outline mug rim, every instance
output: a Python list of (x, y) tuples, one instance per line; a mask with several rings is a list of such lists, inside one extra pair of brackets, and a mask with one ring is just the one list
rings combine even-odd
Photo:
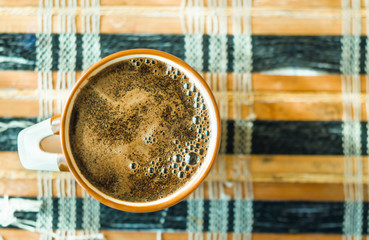
[[(88, 194), (107, 206), (121, 210), (131, 212), (148, 212), (157, 211), (171, 206), (179, 202), (193, 192), (209, 173), (214, 163), (218, 153), (220, 145), (221, 129), (220, 116), (214, 96), (212, 92), (207, 84), (200, 74), (195, 71), (192, 67), (180, 59), (168, 53), (162, 51), (150, 49), (132, 49), (118, 52), (101, 59), (86, 70), (74, 85), (69, 95), (61, 115), (61, 122), (60, 135), (63, 153), (70, 171), (76, 180)], [(214, 151), (210, 159), (209, 163), (204, 170), (202, 175), (198, 177), (197, 181), (188, 182), (189, 186), (186, 190), (181, 192), (175, 196), (169, 197), (167, 201), (155, 204), (148, 202), (147, 205), (133, 206), (115, 202), (106, 198), (94, 190), (87, 184), (76, 170), (70, 156), (68, 155), (67, 146), (65, 135), (67, 135), (65, 127), (67, 122), (67, 112), (72, 103), (73, 96), (74, 96), (82, 83), (89, 79), (90, 75), (97, 69), (105, 64), (107, 64), (115, 59), (131, 55), (139, 55), (137, 54), (158, 56), (171, 61), (182, 67), (195, 76), (195, 81), (203, 86), (209, 97), (210, 102), (214, 106), (216, 133), (215, 139), (216, 139)]]

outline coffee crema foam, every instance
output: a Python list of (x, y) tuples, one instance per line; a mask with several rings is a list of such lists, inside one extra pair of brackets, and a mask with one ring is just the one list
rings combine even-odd
[(136, 58), (119, 62), (108, 67), (89, 79), (88, 83), (82, 88), (74, 104), (70, 124), (70, 140), (73, 155), (79, 168), (88, 181), (104, 193), (118, 199), (131, 202), (145, 202), (154, 201), (172, 194), (185, 185), (196, 173), (203, 163), (208, 150), (211, 132), (208, 108), (204, 98), (195, 84), (183, 73), (166, 63), (150, 58)]

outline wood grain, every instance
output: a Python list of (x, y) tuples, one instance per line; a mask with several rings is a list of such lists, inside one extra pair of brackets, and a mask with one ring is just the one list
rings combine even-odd
[[(341, 8), (341, 2), (336, 0), (282, 0), (278, 1), (272, 0), (253, 0), (253, 6), (258, 7), (283, 7), (287, 6), (290, 8)], [(120, 0), (101, 0), (100, 2), (101, 6), (122, 6), (126, 5), (137, 6), (148, 6), (152, 5), (159, 6), (179, 6), (183, 0), (168, 0), (164, 1), (158, 0), (142, 0), (138, 1)], [(23, 6), (39, 6), (39, 0), (20, 0), (16, 1), (8, 0), (0, 0), (0, 6), (22, 7)], [(364, 7), (365, 0), (361, 0), (361, 6)], [(229, 6), (232, 4), (232, 0), (227, 0)], [(79, 0), (77, 2), (80, 6), (81, 0)], [(203, 1), (207, 6), (207, 0)]]
[[(292, 76), (270, 75), (256, 73), (252, 74), (253, 87), (254, 91), (260, 91), (293, 92), (322, 92), (320, 93), (329, 92), (341, 92), (341, 75), (335, 74), (312, 76)], [(0, 89), (4, 88), (23, 89), (37, 89), (37, 72), (29, 71), (0, 71)], [(227, 74), (227, 87), (230, 92), (233, 88), (233, 82), (234, 74)], [(365, 75), (361, 75), (361, 89), (363, 93), (366, 91)], [(55, 85), (57, 77), (57, 73), (53, 71), (53, 80)], [(81, 76), (82, 72), (76, 72), (76, 80)], [(204, 73), (204, 79), (208, 76)]]
[[(292, 98), (281, 100), (276, 99), (271, 96), (267, 97), (263, 96), (261, 100), (254, 99), (254, 112), (256, 115), (256, 119), (261, 120), (288, 120), (311, 121), (342, 121), (342, 103), (339, 101), (329, 102), (324, 98), (319, 98), (319, 95), (316, 95), (316, 98), (306, 98), (300, 97), (296, 99)], [(33, 99), (29, 100), (22, 99), (18, 100), (4, 98), (0, 98), (0, 117), (37, 117), (39, 113), (39, 108), (38, 101)], [(241, 106), (241, 114), (242, 118), (248, 117), (250, 112), (250, 106), (246, 103)], [(228, 110), (228, 119), (234, 119), (234, 108), (233, 101), (230, 99)], [(365, 106), (363, 103), (362, 108), (362, 119), (363, 121), (367, 120)], [(15, 93), (11, 93), (8, 95), (12, 95)], [(323, 99), (323, 102), (318, 101)]]
[(0, 116), (3, 117), (36, 117), (38, 116), (39, 108), (38, 102), (33, 100), (34, 101), (26, 100), (14, 100), (0, 99), (0, 107), (1, 105), (0, 112)]
[[(275, 16), (276, 9), (259, 10), (257, 14), (253, 14), (252, 19), (252, 34), (257, 35), (341, 35), (341, 21), (340, 10), (332, 10), (322, 11), (321, 17), (315, 9), (291, 12), (291, 10), (285, 9), (281, 10), (279, 15)], [(177, 13), (172, 10), (166, 10), (165, 14), (163, 9), (148, 7), (150, 14), (144, 9), (139, 9), (136, 14), (132, 13), (130, 9), (124, 10), (128, 13), (115, 13), (115, 15), (105, 15), (101, 16), (101, 33), (133, 33), (180, 34), (184, 34), (180, 18), (180, 8), (177, 8)], [(38, 33), (37, 16), (31, 15), (26, 16), (18, 15), (22, 12), (17, 9), (13, 10), (8, 10), (0, 9), (1, 14), (0, 19), (0, 32), (7, 33)], [(59, 30), (58, 16), (53, 16), (53, 32), (58, 34)], [(77, 32), (81, 33), (81, 18), (77, 16), (76, 20), (77, 28)], [(228, 21), (228, 34), (232, 34), (232, 20)], [(362, 34), (365, 35), (365, 20), (363, 17), (362, 22)], [(110, 14), (110, 9), (105, 11)], [(17, 15), (11, 13), (15, 11)], [(110, 7), (114, 10), (116, 8)]]
[[(342, 117), (341, 75), (301, 76), (288, 76), (268, 75), (256, 73), (253, 76), (254, 100), (254, 108), (257, 118), (263, 120), (301, 120), (340, 121)], [(30, 71), (0, 71), (0, 103), (2, 107), (0, 110), (0, 116), (5, 116), (22, 117), (29, 116), (36, 117), (39, 113), (38, 104), (37, 100), (39, 96), (37, 90), (37, 73)], [(228, 92), (224, 93), (215, 91), (214, 93), (217, 99), (221, 99), (225, 98), (229, 99), (229, 113), (230, 119), (234, 114), (234, 110), (232, 102), (244, 99), (249, 99), (247, 95), (238, 95), (232, 92), (233, 86), (233, 74), (228, 74)], [(366, 90), (365, 77), (361, 75), (362, 101), (364, 103), (367, 97), (364, 94)], [(246, 102), (241, 113), (243, 117), (247, 117), (249, 113), (249, 107)], [(364, 104), (362, 105), (362, 119), (366, 121), (366, 109)], [(57, 77), (56, 72), (53, 72), (53, 80), (55, 85)], [(51, 92), (49, 96), (54, 97), (58, 96), (55, 92)], [(77, 79), (81, 76), (81, 72), (76, 72)], [(205, 80), (207, 76), (205, 73)]]
[[(342, 187), (344, 166), (343, 156), (293, 156), (287, 155), (283, 156), (259, 155), (251, 155), (250, 168), (252, 173), (254, 185), (254, 194), (256, 200), (299, 200), (340, 201), (344, 199), (343, 186)], [(11, 196), (34, 197), (38, 195), (37, 180), (37, 171), (25, 170), (20, 163), (17, 152), (0, 152), (0, 165), (2, 168), (0, 171), (0, 195), (6, 194)], [(235, 167), (237, 166), (231, 156), (226, 156), (226, 180), (231, 181), (243, 180), (242, 176), (238, 179), (234, 179), (237, 175)], [(205, 182), (213, 182), (219, 180), (219, 175), (214, 174), (210, 174)], [(363, 161), (364, 178), (364, 182), (366, 182), (368, 175), (367, 161)], [(226, 193), (232, 196), (234, 195), (232, 185), (226, 188)], [(77, 196), (82, 196), (81, 188), (77, 185)], [(58, 177), (58, 173), (53, 174), (54, 181)], [(56, 189), (54, 184), (53, 194), (56, 195)], [(217, 171), (213, 168), (212, 172)], [(207, 183), (204, 188), (207, 189)]]
[[(344, 201), (344, 196), (343, 188), (342, 184), (316, 183), (287, 183), (273, 182), (265, 183), (253, 182), (254, 200), (265, 200), (288, 201), (296, 200), (297, 201)], [(37, 197), (38, 193), (37, 180), (33, 179), (25, 179), (21, 180), (7, 179), (2, 178), (0, 181), (0, 194), (17, 197)], [(225, 193), (234, 199), (234, 189), (225, 186)], [(82, 188), (77, 184), (76, 189), (76, 197), (82, 197)], [(57, 197), (56, 183), (56, 179), (53, 182), (53, 196)], [(205, 199), (209, 199), (207, 183), (205, 181)], [(364, 185), (364, 195), (366, 200), (366, 185)]]
[[(270, 180), (276, 181), (272, 174), (288, 174), (297, 176), (293, 181), (297, 181), (299, 180), (298, 176), (303, 174), (317, 174), (322, 175), (326, 174), (343, 175), (344, 171), (344, 156), (304, 155), (251, 155), (250, 166), (250, 171), (256, 174), (266, 175), (270, 175)], [(13, 179), (20, 178), (35, 178), (36, 172), (25, 170), (20, 162), (18, 153), (14, 152), (0, 151), (0, 166), (2, 166), (0, 170), (0, 177)], [(238, 156), (229, 155), (225, 155), (227, 172), (229, 180), (234, 180), (233, 165), (237, 159)], [(363, 170), (365, 174), (369, 174), (367, 163), (367, 161), (363, 161)], [(320, 182), (319, 179), (315, 179), (314, 183)], [(15, 175), (11, 176), (11, 172), (15, 173)], [(242, 157), (245, 157), (241, 155), (241, 160), (243, 161)], [(256, 182), (259, 179), (255, 178)]]
[[(291, 8), (341, 8), (341, 2), (336, 0), (282, 0), (278, 1), (270, 0), (253, 0), (253, 6), (258, 7), (283, 7), (287, 6)], [(122, 6), (126, 5), (137, 6), (148, 6), (152, 5), (159, 6), (179, 6), (183, 0), (168, 0), (164, 1), (158, 0), (142, 0), (138, 1), (120, 0), (101, 0), (100, 2), (101, 6)], [(0, 6), (18, 7), (27, 6), (39, 6), (39, 0), (20, 0), (16, 1), (8, 0), (0, 0)], [(232, 0), (227, 0), (229, 6), (232, 4)], [(363, 0), (361, 2), (361, 6), (364, 6), (365, 1)], [(77, 2), (79, 6), (82, 0), (79, 0)], [(207, 0), (203, 1), (207, 6)]]
[[(342, 235), (328, 234), (267, 234), (254, 233), (252, 238), (255, 240), (319, 240), (338, 240), (342, 239)], [(139, 232), (117, 231), (100, 231), (104, 235), (107, 240), (136, 240), (140, 239), (151, 240), (157, 240), (157, 233), (153, 232)], [(6, 240), (33, 240), (40, 239), (40, 234), (18, 229), (0, 229), (0, 235)], [(188, 240), (188, 233), (183, 232), (175, 233), (163, 232), (161, 238), (163, 240), (169, 240), (173, 239), (180, 240)], [(227, 234), (227, 240), (233, 239), (233, 234)], [(206, 235), (204, 232), (204, 239), (206, 239)], [(77, 234), (81, 233), (81, 231), (77, 231)]]
[[(4, 88), (7, 89), (37, 89), (38, 83), (38, 73), (33, 71), (0, 71), (0, 89)], [(56, 84), (57, 78), (57, 72), (53, 72), (52, 74), (53, 82), (53, 86), (57, 85)], [(76, 71), (76, 79), (79, 79), (82, 73), (82, 72), (78, 71), (77, 73)]]

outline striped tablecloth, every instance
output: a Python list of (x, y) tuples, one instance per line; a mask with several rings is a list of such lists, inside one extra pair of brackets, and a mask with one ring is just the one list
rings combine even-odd
[[(0, 197), (0, 235), (5, 239), (204, 239), (210, 240), (283, 239), (362, 239), (368, 234), (368, 142), (369, 40), (369, 0), (279, 0), (146, 0), (136, 1), (114, 0), (22, 0), (16, 1), (0, 0)], [(22, 168), (17, 153), (17, 134), (22, 129), (60, 112), (69, 90), (84, 70), (101, 58), (118, 51), (133, 48), (151, 48), (168, 52), (186, 61), (202, 74), (215, 94), (222, 118), (222, 136), (220, 154), (210, 175), (197, 191), (187, 199), (172, 207), (158, 212), (137, 214), (123, 212), (106, 207), (87, 195), (68, 173), (55, 173), (28, 171)]]

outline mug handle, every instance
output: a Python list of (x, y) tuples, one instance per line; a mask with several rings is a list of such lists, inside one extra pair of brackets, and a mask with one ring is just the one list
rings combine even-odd
[[(18, 153), (22, 164), (24, 168), (32, 170), (57, 171), (68, 171), (67, 163), (64, 156), (61, 152), (59, 153), (55, 153), (55, 150), (61, 148), (60, 138), (55, 139), (55, 138), (48, 140), (48, 146), (43, 146), (42, 143), (45, 139), (53, 135), (58, 135), (60, 130), (61, 120), (61, 115), (57, 115), (49, 119), (22, 130), (18, 136)], [(53, 151), (49, 151), (45, 148), (50, 148), (54, 149)]]

